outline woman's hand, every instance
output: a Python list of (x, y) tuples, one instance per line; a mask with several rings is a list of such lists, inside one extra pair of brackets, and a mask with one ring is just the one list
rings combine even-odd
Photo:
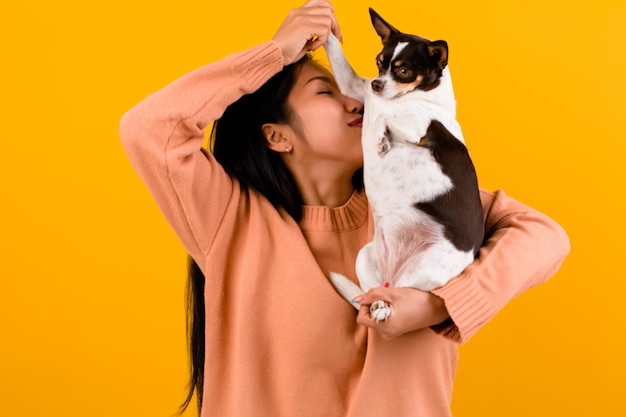
[[(442, 299), (428, 292), (421, 291), (411, 288), (397, 288), (379, 287), (371, 290), (355, 299), (361, 306), (357, 317), (357, 323), (377, 330), (385, 339), (392, 339), (406, 333), (438, 324), (450, 317)], [(377, 300), (386, 301), (391, 307), (391, 314), (387, 321), (375, 322), (370, 316), (370, 305)]]
[(284, 65), (288, 65), (300, 59), (309, 51), (315, 50), (326, 42), (331, 31), (341, 40), (341, 36), (339, 26), (336, 20), (332, 4), (325, 0), (310, 0), (301, 7), (293, 10), (287, 16), (272, 39), (277, 43), (282, 52)]

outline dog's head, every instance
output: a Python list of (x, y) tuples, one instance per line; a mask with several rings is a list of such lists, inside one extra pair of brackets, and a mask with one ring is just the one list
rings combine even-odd
[(384, 20), (380, 15), (370, 8), (369, 10), (373, 26), (383, 42), (383, 48), (376, 58), (379, 74), (370, 84), (374, 92), (384, 98), (391, 99), (402, 96), (417, 89), (428, 90), (435, 88), (439, 83), (443, 69), (447, 66), (448, 54), (447, 42), (440, 40), (432, 42), (427, 39), (412, 35), (402, 33)]

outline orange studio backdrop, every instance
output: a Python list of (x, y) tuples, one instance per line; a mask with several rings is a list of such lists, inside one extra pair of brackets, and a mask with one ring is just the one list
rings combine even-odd
[[(115, 417), (171, 416), (184, 396), (187, 368), (184, 315), (185, 253), (126, 159), (118, 139), (118, 122), (123, 113), (148, 94), (194, 68), (271, 38), (287, 11), (300, 5), (299, 1), (98, 0), (0, 1), (1, 90), (0, 179), (2, 186), (0, 257), (0, 417), (63, 416)], [(555, 278), (515, 299), (461, 349), (452, 407), (456, 417), (517, 416), (624, 416), (625, 341), (626, 251), (624, 246), (626, 202), (626, 3), (613, 1), (497, 0), (422, 2), (391, 0), (336, 0), (335, 7), (343, 31), (346, 54), (362, 75), (373, 76), (379, 41), (368, 21), (367, 6), (372, 6), (396, 27), (433, 39), (447, 39), (461, 124), (483, 188), (500, 189), (558, 220), (570, 234), (573, 251)]]

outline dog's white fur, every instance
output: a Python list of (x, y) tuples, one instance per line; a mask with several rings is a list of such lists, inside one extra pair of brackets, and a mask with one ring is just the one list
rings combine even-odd
[[(331, 34), (325, 48), (335, 78), (342, 94), (364, 102), (364, 115), (362, 137), (365, 188), (374, 218), (374, 239), (362, 248), (356, 260), (356, 271), (360, 286), (340, 274), (330, 272), (332, 284), (349, 301), (357, 296), (388, 281), (391, 287), (412, 287), (424, 291), (429, 291), (441, 286), (460, 273), (474, 258), (474, 253), (458, 251), (444, 236), (443, 226), (412, 206), (418, 202), (428, 202), (449, 191), (453, 185), (450, 179), (446, 176), (428, 148), (416, 146), (425, 134), (432, 120), (440, 121), (458, 140), (464, 142), (460, 126), (456, 119), (456, 103), (448, 67), (444, 68), (440, 83), (436, 88), (426, 91), (418, 89), (403, 95), (394, 89), (396, 84), (388, 75), (378, 78), (387, 82), (382, 95), (374, 92), (370, 86), (371, 80), (358, 76), (347, 61), (337, 38)], [(372, 318), (377, 321), (386, 320), (391, 312), (388, 304), (371, 308)], [(396, 48), (395, 55), (405, 46), (400, 43)], [(393, 138), (393, 144), (385, 143), (388, 135)]]

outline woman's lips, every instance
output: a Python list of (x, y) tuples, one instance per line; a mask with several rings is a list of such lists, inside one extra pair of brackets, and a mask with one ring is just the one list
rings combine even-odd
[(351, 122), (350, 121), (349, 126), (354, 127), (362, 127), (363, 118), (362, 117), (358, 117), (360, 118), (357, 118)]

